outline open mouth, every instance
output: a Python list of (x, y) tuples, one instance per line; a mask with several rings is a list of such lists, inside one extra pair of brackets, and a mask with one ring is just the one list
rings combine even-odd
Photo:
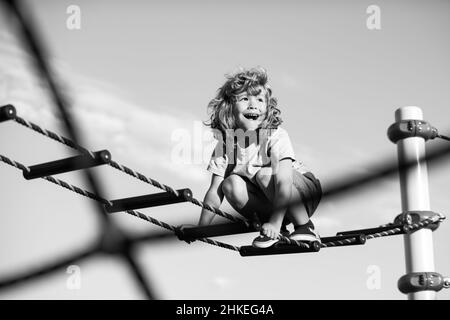
[(259, 118), (259, 114), (253, 113), (248, 113), (243, 115), (246, 119), (253, 120), (257, 120)]

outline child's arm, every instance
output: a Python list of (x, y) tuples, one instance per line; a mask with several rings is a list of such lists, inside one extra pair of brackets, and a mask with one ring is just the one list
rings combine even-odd
[[(290, 201), (291, 197), (293, 179), (292, 174), (292, 159), (284, 159), (279, 162), (278, 167), (274, 174), (274, 181), (275, 189), (274, 200), (274, 204), (273, 204), (275, 208), (285, 205)], [(276, 238), (280, 230), (284, 216), (285, 216), (287, 209), (279, 209), (272, 213), (268, 223), (264, 224), (262, 227), (264, 234), (272, 238)]]
[[(209, 188), (204, 198), (204, 203), (217, 208), (221, 206), (224, 196), (221, 186), (224, 179), (223, 177), (213, 174), (211, 179), (211, 183)], [(212, 221), (215, 215), (216, 214), (206, 209), (202, 209), (198, 225), (202, 226), (209, 225)]]

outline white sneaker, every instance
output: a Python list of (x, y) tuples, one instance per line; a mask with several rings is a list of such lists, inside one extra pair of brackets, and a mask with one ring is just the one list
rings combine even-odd
[(293, 233), (291, 233), (289, 237), (291, 240), (300, 241), (314, 242), (315, 241), (321, 242), (320, 237), (315, 231), (313, 227), (304, 225), (302, 226), (298, 226)]

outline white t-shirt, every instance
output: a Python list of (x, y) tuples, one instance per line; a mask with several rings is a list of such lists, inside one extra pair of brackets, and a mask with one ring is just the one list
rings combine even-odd
[(292, 159), (292, 165), (293, 169), (301, 173), (305, 173), (310, 171), (304, 164), (296, 160), (294, 151), (287, 131), (280, 127), (271, 131), (273, 132), (265, 137), (260, 135), (250, 144), (244, 142), (232, 144), (227, 149), (222, 141), (218, 142), (210, 160), (207, 170), (212, 173), (225, 178), (231, 174), (236, 174), (247, 178), (255, 184), (255, 174), (262, 168), (271, 167), (274, 171), (280, 160), (288, 158)]

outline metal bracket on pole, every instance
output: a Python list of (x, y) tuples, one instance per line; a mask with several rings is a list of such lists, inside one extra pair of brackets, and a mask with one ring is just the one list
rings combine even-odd
[[(437, 216), (441, 218), (441, 215), (435, 212), (426, 210), (422, 211), (418, 210), (413, 210), (415, 211), (410, 211), (404, 212), (397, 216), (394, 220), (394, 224), (402, 224), (406, 227), (406, 226), (418, 223), (424, 220), (433, 218)], [(435, 223), (431, 223), (424, 227), (433, 231), (437, 229), (440, 224), (440, 220)], [(411, 233), (410, 229), (408, 228), (404, 228), (405, 233)]]
[(421, 137), (425, 139), (425, 141), (436, 138), (438, 134), (438, 130), (432, 126), (428, 122), (421, 120), (401, 120), (391, 125), (388, 129), (388, 137), (393, 143), (397, 143), (399, 140), (404, 139), (410, 137)]
[(440, 274), (436, 272), (413, 272), (415, 273), (410, 273), (403, 276), (398, 280), (398, 287), (401, 292), (405, 294), (428, 290), (439, 291), (443, 288), (450, 288), (450, 278), (445, 278)]

